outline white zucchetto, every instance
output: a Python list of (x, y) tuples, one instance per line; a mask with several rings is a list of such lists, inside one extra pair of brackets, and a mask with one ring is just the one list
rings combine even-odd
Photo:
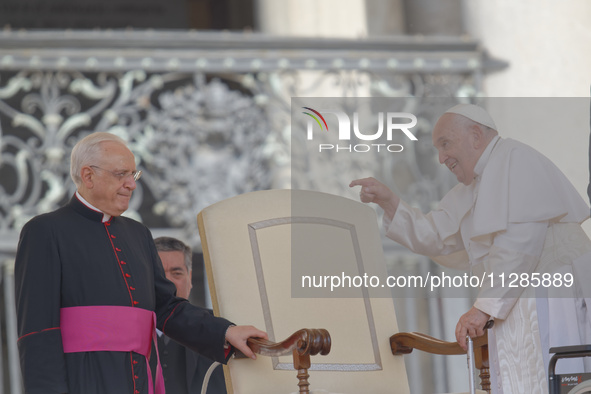
[(478, 106), (471, 104), (459, 104), (447, 110), (445, 113), (452, 113), (461, 115), (473, 121), (488, 127), (492, 129), (497, 130), (496, 126), (493, 120), (486, 110)]

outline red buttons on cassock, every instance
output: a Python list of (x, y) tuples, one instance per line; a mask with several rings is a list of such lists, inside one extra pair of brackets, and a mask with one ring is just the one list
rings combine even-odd
[(129, 278), (130, 276), (131, 278), (131, 275), (127, 273), (124, 275)]
[(113, 235), (111, 235), (111, 239), (112, 237), (113, 239), (117, 237)]
[(118, 252), (122, 251), (120, 250), (122, 249), (116, 248), (114, 249)]
[(140, 302), (137, 301), (133, 301), (133, 304), (136, 305)]
[(121, 261), (120, 264), (124, 265), (127, 263), (125, 261)]

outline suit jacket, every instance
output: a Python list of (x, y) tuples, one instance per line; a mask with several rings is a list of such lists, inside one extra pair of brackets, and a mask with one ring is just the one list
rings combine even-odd
[[(173, 340), (162, 335), (158, 337), (158, 345), (167, 394), (200, 394), (205, 376), (213, 361), (181, 345)], [(215, 369), (210, 378), (207, 391), (207, 394), (227, 394), (226, 390), (223, 369), (221, 365)]]

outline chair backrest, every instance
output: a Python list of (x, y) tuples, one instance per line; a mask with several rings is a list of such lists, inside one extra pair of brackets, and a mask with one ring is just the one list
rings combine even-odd
[[(398, 331), (392, 297), (373, 297), (375, 288), (360, 282), (364, 277), (385, 275), (385, 264), (376, 215), (371, 208), (353, 200), (320, 192), (293, 190), (270, 190), (244, 194), (209, 206), (199, 214), (198, 221), (214, 312), (239, 324), (251, 324), (267, 331), (271, 340), (282, 341), (300, 328), (323, 328), (329, 330), (333, 347), (327, 356), (313, 356), (310, 371), (310, 387), (313, 391), (321, 389), (336, 393), (408, 393), (409, 389), (403, 357), (391, 355), (389, 337)], [(294, 373), (292, 357), (260, 357), (256, 361), (233, 358), (225, 369), (228, 392), (266, 394), (291, 393), (297, 391), (297, 380)], [(347, 276), (352, 278), (351, 288), (330, 288), (337, 278), (345, 280)], [(306, 282), (305, 276), (315, 277)], [(323, 282), (327, 285), (316, 287)]]

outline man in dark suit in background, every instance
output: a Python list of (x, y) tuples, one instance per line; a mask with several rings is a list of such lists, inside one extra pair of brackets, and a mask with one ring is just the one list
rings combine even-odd
[[(158, 345), (165, 383), (166, 392), (171, 394), (200, 393), (204, 378), (213, 361), (190, 350), (164, 335), (159, 333), (158, 340)], [(176, 285), (178, 297), (189, 299), (189, 295), (192, 288), (192, 253), (191, 248), (181, 241), (170, 237), (160, 237), (155, 239), (155, 244), (163, 265), (166, 277)], [(211, 375), (208, 386), (207, 394), (226, 394), (226, 390), (222, 366), (217, 366)]]

